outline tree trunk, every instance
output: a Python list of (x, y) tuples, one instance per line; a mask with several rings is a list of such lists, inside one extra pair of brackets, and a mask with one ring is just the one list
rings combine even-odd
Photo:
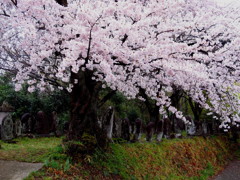
[(201, 114), (203, 110), (200, 105), (201, 104), (196, 103), (196, 102), (194, 103), (190, 97), (189, 99), (189, 103), (194, 116), (194, 121), (196, 128), (196, 133), (199, 134), (203, 134), (203, 129), (202, 124), (200, 118)]
[[(175, 87), (174, 86), (174, 90), (173, 93), (170, 98), (171, 100), (171, 106), (175, 107), (178, 111), (180, 108), (180, 101), (183, 95), (183, 92)], [(171, 127), (171, 131), (172, 133), (176, 133), (177, 131), (177, 129), (176, 125), (177, 127), (176, 121), (177, 123), (177, 119), (175, 114), (171, 114), (169, 117), (169, 118), (171, 121), (172, 125)]]
[[(149, 112), (150, 117), (150, 121), (155, 123), (155, 125), (157, 125), (157, 124), (160, 119), (159, 106), (158, 107), (155, 103), (154, 105), (154, 108), (150, 111)], [(155, 127), (155, 132), (156, 130), (156, 126)]]
[[(88, 71), (81, 71), (77, 74), (71, 73), (71, 82), (74, 86), (71, 93), (71, 104), (69, 128), (67, 136), (67, 141), (80, 141), (84, 143), (84, 137), (86, 135), (91, 137), (96, 140), (96, 145), (101, 147), (105, 147), (107, 142), (106, 141), (106, 136), (98, 124), (97, 113), (97, 108), (98, 96), (101, 85), (101, 83), (91, 80), (92, 73)], [(79, 80), (77, 84), (73, 84), (75, 80)]]
[(153, 122), (155, 123), (154, 132), (156, 131), (156, 126), (158, 122), (160, 119), (159, 106), (156, 105), (156, 101), (155, 100), (151, 102), (145, 92), (145, 90), (141, 89), (140, 88), (140, 93), (143, 97), (144, 99), (145, 97), (145, 101), (144, 102), (147, 108), (149, 114), (150, 120), (149, 122)]

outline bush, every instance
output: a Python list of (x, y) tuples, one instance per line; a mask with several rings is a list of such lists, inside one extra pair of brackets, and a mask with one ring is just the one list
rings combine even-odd
[(74, 159), (83, 158), (87, 155), (90, 155), (94, 153), (97, 146), (97, 141), (95, 137), (86, 133), (84, 133), (81, 138), (81, 141), (68, 141), (64, 142), (64, 146), (66, 154)]

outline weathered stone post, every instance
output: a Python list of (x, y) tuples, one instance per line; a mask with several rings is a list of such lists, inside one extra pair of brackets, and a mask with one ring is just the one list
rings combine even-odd
[(11, 107), (8, 103), (4, 102), (3, 103), (1, 107), (0, 105), (0, 139), (5, 140), (10, 140), (14, 138), (13, 129), (13, 122), (11, 112), (13, 111), (13, 107)]

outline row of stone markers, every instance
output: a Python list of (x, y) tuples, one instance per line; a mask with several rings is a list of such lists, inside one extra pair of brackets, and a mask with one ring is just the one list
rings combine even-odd
[(49, 115), (45, 113), (42, 111), (40, 111), (34, 116), (29, 113), (24, 113), (20, 119), (13, 118), (12, 115), (15, 109), (6, 102), (4, 102), (0, 108), (0, 139), (6, 141), (10, 140), (16, 137), (18, 137), (24, 135), (32, 135), (34, 134), (46, 136), (52, 135), (49, 133), (51, 133), (56, 136), (61, 135), (64, 133), (62, 132), (58, 132), (58, 127), (57, 129), (58, 124), (57, 113), (53, 112)]
[(133, 121), (131, 121), (127, 118), (122, 119), (118, 119), (115, 115), (114, 109), (113, 107), (109, 107), (102, 117), (99, 120), (99, 125), (105, 132), (110, 142), (114, 138), (121, 138), (127, 141), (136, 142), (140, 140), (143, 133), (146, 135), (146, 141), (152, 142), (154, 136), (157, 142), (161, 142), (163, 138), (181, 138), (183, 130), (189, 136), (201, 136), (217, 134), (222, 133), (222, 129), (219, 129), (220, 122), (212, 120), (213, 121), (194, 121), (190, 116), (186, 116), (186, 119), (192, 123), (186, 124), (181, 120), (177, 119), (171, 120), (168, 118), (159, 119), (156, 123), (151, 121), (146, 124), (139, 118), (137, 118)]
[(34, 134), (45, 135), (52, 133), (55, 135), (61, 135), (60, 131), (59, 133), (58, 131), (58, 127), (59, 121), (57, 115), (58, 114), (54, 111), (50, 114), (46, 113), (42, 111), (39, 111), (35, 114), (37, 115), (33, 115), (29, 113), (27, 113), (23, 114), (21, 118), (22, 128), (22, 132), (26, 134), (30, 133)]
[[(100, 127), (105, 131), (108, 139), (112, 142), (112, 138), (121, 138), (127, 141), (135, 142), (140, 140), (142, 132), (146, 134), (146, 140), (151, 141), (155, 133), (156, 135), (156, 139), (159, 143), (163, 137), (168, 138), (180, 137), (182, 131), (186, 131), (189, 136), (196, 135), (216, 134), (219, 130), (219, 124), (213, 121), (211, 123), (207, 123), (194, 121), (188, 116), (186, 117), (189, 122), (191, 122), (191, 125), (186, 125), (181, 121), (177, 119), (173, 121), (167, 118), (164, 118), (156, 122), (149, 122), (146, 126), (140, 118), (135, 119), (134, 122), (130, 122), (128, 118), (122, 119), (118, 119), (115, 115), (115, 111), (113, 107), (109, 107), (107, 110), (99, 120), (98, 122)], [(4, 102), (0, 108), (0, 139), (5, 140), (10, 140), (23, 134), (30, 135), (36, 135), (47, 136), (52, 135), (59, 136), (64, 134), (64, 131), (67, 132), (68, 128), (67, 122), (64, 130), (60, 131), (59, 130), (58, 126), (59, 122), (57, 115), (55, 111), (50, 114), (40, 111), (33, 115), (29, 113), (26, 113), (22, 115), (21, 119), (12, 119), (12, 113), (14, 112), (14, 108), (9, 105), (8, 103)]]

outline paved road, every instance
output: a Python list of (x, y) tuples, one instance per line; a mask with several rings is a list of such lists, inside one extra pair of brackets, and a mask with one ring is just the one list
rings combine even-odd
[(240, 180), (240, 160), (236, 160), (232, 162), (221, 172), (221, 173), (214, 178), (212, 179), (215, 180)]
[(44, 165), (41, 163), (29, 163), (13, 161), (4, 161), (0, 160), (0, 180), (21, 180), (26, 177), (33, 171), (35, 171), (41, 168)]

